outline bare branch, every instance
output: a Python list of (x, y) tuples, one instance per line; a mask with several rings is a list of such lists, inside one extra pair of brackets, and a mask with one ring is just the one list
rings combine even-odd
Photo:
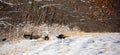
[(39, 8), (39, 9), (47, 7), (56, 6), (60, 6), (62, 4), (47, 4), (42, 6)]
[(0, 2), (5, 4), (8, 5), (13, 6), (15, 4), (7, 2), (0, 0)]

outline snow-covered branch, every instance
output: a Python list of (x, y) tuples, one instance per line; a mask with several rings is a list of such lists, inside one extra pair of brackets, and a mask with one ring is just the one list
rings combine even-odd
[(45, 1), (54, 1), (52, 0), (33, 0), (38, 2)]
[(7, 2), (0, 0), (0, 2), (8, 5), (13, 6), (15, 4), (8, 2)]
[(0, 25), (4, 25), (4, 28), (7, 28), (9, 26), (14, 26), (12, 24), (6, 21), (2, 21), (5, 20), (11, 19), (7, 17), (4, 18), (0, 18)]
[(39, 8), (39, 9), (47, 7), (56, 6), (60, 6), (62, 4), (47, 4), (42, 6)]

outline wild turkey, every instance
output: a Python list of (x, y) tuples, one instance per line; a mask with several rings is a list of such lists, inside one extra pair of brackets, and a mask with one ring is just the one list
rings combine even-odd
[(62, 34), (58, 35), (60, 36), (55, 36), (59, 39), (65, 39), (67, 37)]
[(49, 39), (48, 35), (44, 37), (44, 40), (49, 40)]
[(38, 39), (42, 36), (37, 35), (32, 35), (30, 39)]
[(27, 39), (37, 39), (41, 37), (42, 36), (33, 34), (33, 32), (29, 34), (24, 34), (24, 38)]
[(6, 41), (8, 39), (5, 38), (3, 39), (2, 40), (2, 41)]
[(24, 37), (26, 39), (32, 39), (32, 34), (26, 34), (25, 32)]

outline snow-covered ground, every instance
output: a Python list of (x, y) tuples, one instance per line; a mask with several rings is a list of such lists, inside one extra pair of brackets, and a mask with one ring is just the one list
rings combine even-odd
[(86, 34), (78, 36), (70, 37), (62, 40), (55, 38), (56, 39), (51, 39), (47, 41), (39, 40), (40, 39), (36, 40), (29, 40), (23, 39), (25, 40), (19, 40), (16, 42), (6, 42), (0, 43), (0, 55), (120, 55), (120, 33), (86, 33)]

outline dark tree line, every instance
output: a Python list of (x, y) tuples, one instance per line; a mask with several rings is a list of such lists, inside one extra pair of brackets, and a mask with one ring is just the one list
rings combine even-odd
[[(35, 23), (35, 25), (40, 25), (44, 23), (46, 23), (50, 25), (57, 24), (63, 25), (67, 25), (75, 27), (75, 26), (79, 27), (80, 30), (91, 32), (91, 31), (94, 32), (119, 32), (120, 30), (119, 26), (120, 24), (120, 20), (119, 16), (120, 12), (120, 1), (118, 0), (48, 0), (39, 1), (31, 0), (4, 0), (0, 1), (0, 18), (4, 18), (7, 17), (11, 19), (1, 20), (10, 23), (14, 26), (15, 26), (19, 23), (30, 21), (30, 23)], [(1, 27), (4, 27), (4, 25), (2, 24), (0, 24)]]

